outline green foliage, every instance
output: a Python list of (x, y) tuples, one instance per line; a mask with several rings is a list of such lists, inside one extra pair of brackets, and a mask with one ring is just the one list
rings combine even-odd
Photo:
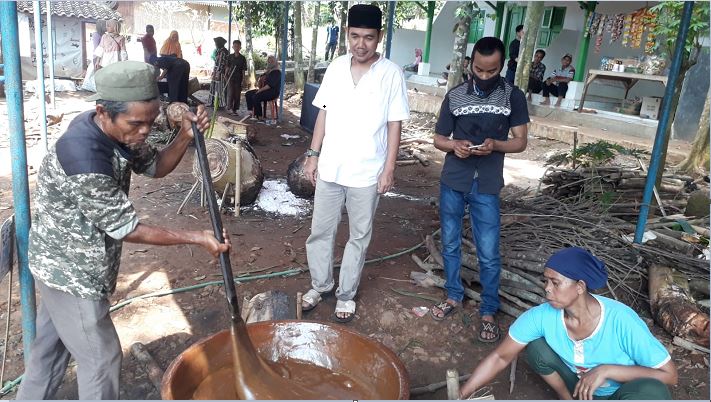
[[(647, 23), (653, 22), (657, 25), (650, 31), (657, 36), (656, 46), (655, 50), (658, 50), (667, 57), (671, 57), (676, 44), (677, 35), (679, 31), (684, 4), (684, 2), (678, 1), (664, 1), (649, 9), (656, 14), (656, 19)], [(694, 3), (693, 11), (688, 34), (684, 48), (683, 60), (689, 67), (695, 64), (701, 49), (703, 40), (709, 37), (709, 1), (698, 1)]]
[[(264, 36), (273, 36), (276, 29), (280, 29), (283, 19), (283, 2), (261, 1), (250, 1), (251, 10), (252, 32), (253, 37)], [(234, 8), (235, 18), (239, 21), (244, 20), (244, 7), (240, 1)]]
[[(394, 28), (402, 28), (403, 23), (416, 19), (427, 19), (427, 1), (397, 1), (394, 16)], [(387, 15), (385, 12), (387, 8), (388, 1), (373, 1), (370, 3), (380, 7), (384, 14), (384, 24), (386, 23)], [(434, 15), (436, 16), (445, 4), (445, 1), (436, 1), (435, 6)]]
[(602, 165), (610, 161), (617, 155), (628, 155), (638, 157), (647, 152), (639, 149), (629, 149), (617, 144), (610, 143), (601, 139), (599, 141), (582, 145), (575, 150), (560, 152), (553, 155), (547, 160), (546, 165), (552, 165), (556, 166), (565, 165), (571, 165), (575, 161), (576, 166), (581, 166), (585, 167)]

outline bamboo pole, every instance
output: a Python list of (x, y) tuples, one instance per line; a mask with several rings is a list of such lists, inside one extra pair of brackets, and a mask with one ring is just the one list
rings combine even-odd
[(241, 142), (238, 141), (235, 148), (235, 154), (236, 152), (235, 161), (236, 165), (235, 172), (235, 182), (234, 187), (235, 191), (234, 202), (234, 216), (236, 217), (240, 216), (241, 194)]

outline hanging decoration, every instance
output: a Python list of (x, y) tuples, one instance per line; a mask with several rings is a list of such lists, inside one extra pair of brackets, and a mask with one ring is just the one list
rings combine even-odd
[(631, 33), (632, 37), (631, 46), (633, 48), (638, 48), (641, 46), (644, 29), (644, 20), (645, 10), (640, 10), (633, 14), (632, 19), (632, 24)]
[(622, 46), (628, 47), (627, 46), (629, 45), (631, 37), (632, 17), (632, 15), (628, 14), (624, 16), (623, 25), (623, 35)]
[(586, 22), (585, 23), (584, 37), (586, 38), (590, 37), (592, 28), (592, 25), (595, 18), (596, 14), (595, 12), (591, 12)]
[(653, 31), (656, 27), (656, 14), (649, 9), (645, 14), (644, 19), (647, 24), (648, 31), (647, 34), (647, 40), (644, 47), (645, 54), (653, 54), (656, 47), (656, 37)]
[(624, 23), (625, 15), (623, 14), (616, 14), (613, 18), (611, 36), (610, 43), (618, 41), (622, 35), (624, 27)]
[(599, 54), (601, 49), (607, 19), (607, 15), (600, 15), (599, 21), (597, 25), (596, 35), (595, 48), (595, 54)]

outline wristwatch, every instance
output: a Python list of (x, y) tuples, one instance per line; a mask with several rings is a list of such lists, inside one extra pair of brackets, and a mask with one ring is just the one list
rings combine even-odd
[(309, 148), (306, 152), (306, 157), (318, 157), (320, 156), (320, 152)]

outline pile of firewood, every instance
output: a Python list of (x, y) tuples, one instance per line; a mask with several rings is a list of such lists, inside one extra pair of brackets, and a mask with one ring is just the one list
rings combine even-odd
[[(500, 250), (502, 266), (500, 288), (501, 312), (517, 317), (526, 309), (545, 302), (542, 275), (547, 258), (561, 248), (575, 246), (586, 248), (605, 262), (609, 276), (607, 288), (599, 290), (600, 294), (622, 301), (638, 311), (649, 309), (648, 268), (654, 264), (674, 267), (676, 272), (687, 280), (708, 284), (709, 276), (709, 261), (698, 257), (703, 247), (696, 245), (693, 251), (676, 249), (663, 242), (650, 242), (640, 245), (631, 243), (630, 234), (634, 232), (634, 225), (604, 212), (593, 204), (568, 204), (549, 196), (541, 195), (524, 199), (515, 194), (502, 199)], [(424, 257), (412, 254), (412, 258), (424, 272), (412, 272), (411, 277), (417, 284), (444, 287), (444, 278), (437, 271), (443, 269), (439, 231), (427, 236), (425, 243), (429, 254)], [(461, 277), (466, 286), (465, 295), (477, 301), (481, 295), (471, 286), (479, 282), (479, 272), (475, 246), (471, 237), (471, 229), (466, 218), (462, 236), (462, 264)], [(657, 230), (670, 226), (669, 222), (657, 220), (651, 225)], [(708, 299), (708, 289), (705, 295)]]
[[(582, 196), (593, 198), (607, 206), (607, 214), (625, 219), (636, 218), (639, 213), (642, 196), (646, 181), (647, 175), (643, 170), (626, 167), (588, 167), (579, 169), (549, 168), (541, 180), (542, 184), (547, 185), (542, 190), (543, 194), (550, 195), (558, 199), (577, 199)], [(683, 212), (686, 206), (688, 191), (692, 188), (693, 178), (686, 176), (669, 174), (663, 176), (661, 185), (656, 188), (663, 207), (668, 214)], [(659, 214), (659, 206), (655, 205), (650, 208), (655, 214)]]
[(402, 128), (401, 140), (396, 164), (399, 166), (420, 164), (423, 166), (429, 166), (430, 162), (427, 156), (427, 150), (431, 149), (433, 141), (431, 132), (434, 126), (434, 119), (431, 115), (418, 113), (413, 112), (411, 120), (406, 123)]

